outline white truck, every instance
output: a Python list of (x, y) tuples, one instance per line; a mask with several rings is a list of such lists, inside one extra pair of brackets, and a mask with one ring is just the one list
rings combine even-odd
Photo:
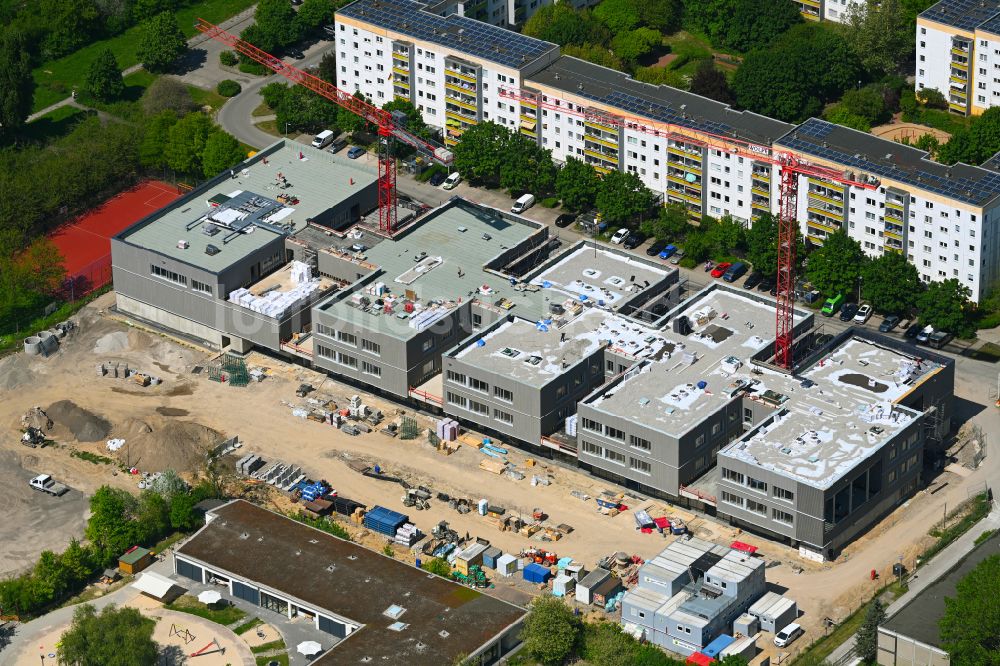
[(29, 481), (29, 485), (34, 489), (57, 497), (62, 495), (68, 491), (68, 487), (63, 484), (57, 482), (49, 475), (43, 474), (35, 477)]

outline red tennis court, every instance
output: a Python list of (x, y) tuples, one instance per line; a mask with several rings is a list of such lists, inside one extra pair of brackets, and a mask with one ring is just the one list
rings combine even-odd
[(168, 204), (180, 196), (176, 188), (166, 183), (157, 181), (148, 181), (115, 196), (71, 223), (64, 225), (49, 235), (62, 254), (67, 276), (71, 282), (79, 282), (81, 287), (87, 290), (103, 286), (111, 280), (110, 237), (118, 233), (144, 217)]

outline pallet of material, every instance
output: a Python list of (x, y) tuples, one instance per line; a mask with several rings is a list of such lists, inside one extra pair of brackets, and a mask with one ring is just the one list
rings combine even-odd
[(457, 440), (468, 445), (474, 447), (478, 449), (482, 447), (482, 436), (477, 436), (469, 433), (460, 434)]
[(479, 467), (484, 470), (494, 474), (502, 474), (506, 467), (506, 463), (496, 460), (484, 459), (479, 463)]
[(541, 529), (538, 525), (529, 524), (523, 526), (519, 531), (520, 534), (527, 537), (531, 537), (533, 535)]

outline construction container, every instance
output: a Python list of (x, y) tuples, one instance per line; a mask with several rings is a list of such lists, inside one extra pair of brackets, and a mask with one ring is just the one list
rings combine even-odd
[(710, 657), (715, 658), (719, 657), (721, 651), (733, 643), (735, 639), (731, 636), (723, 634), (716, 638), (701, 650), (701, 652)]
[(494, 547), (489, 547), (483, 552), (482, 561), (483, 566), (492, 569), (497, 569), (497, 559), (503, 554), (500, 548)]
[(608, 600), (622, 591), (623, 587), (620, 579), (616, 577), (612, 576), (590, 589), (591, 604), (604, 607)]
[(119, 558), (119, 570), (123, 573), (135, 575), (153, 563), (153, 559), (152, 552), (148, 549), (134, 545)]
[(552, 574), (548, 568), (536, 563), (530, 563), (524, 567), (523, 574), (524, 580), (533, 583), (543, 584), (547, 583)]
[(611, 577), (611, 573), (606, 569), (598, 567), (579, 582), (576, 587), (576, 599), (582, 603), (591, 605), (592, 601), (591, 590), (604, 582)]
[(744, 636), (753, 636), (757, 634), (759, 630), (759, 622), (757, 618), (745, 612), (733, 621), (733, 634), (740, 634)]
[(709, 666), (716, 660), (701, 652), (695, 652), (687, 657), (685, 664), (689, 666)]
[(772, 592), (768, 592), (749, 608), (748, 613), (759, 620), (761, 630), (775, 632), (783, 628), (797, 619), (797, 606), (794, 601)]
[(464, 549), (456, 556), (454, 564), (457, 571), (462, 574), (468, 576), (470, 566), (482, 565), (483, 553), (490, 547), (484, 544), (476, 543)]
[(363, 525), (367, 528), (394, 538), (399, 528), (409, 521), (408, 516), (380, 506), (375, 506), (372, 510), (367, 512), (364, 517)]
[(498, 574), (506, 577), (510, 577), (516, 574), (518, 570), (518, 561), (516, 556), (509, 554), (502, 554), (496, 561), (496, 570)]
[(739, 638), (737, 638), (719, 653), (720, 660), (732, 655), (743, 657), (747, 662), (755, 656), (757, 651), (756, 646), (756, 636), (750, 635)]
[(573, 563), (566, 566), (564, 570), (565, 574), (571, 577), (577, 582), (581, 581), (586, 574), (586, 570), (582, 564)]
[(554, 596), (563, 597), (574, 591), (577, 581), (564, 573), (560, 573), (553, 581), (553, 589), (552, 593)]

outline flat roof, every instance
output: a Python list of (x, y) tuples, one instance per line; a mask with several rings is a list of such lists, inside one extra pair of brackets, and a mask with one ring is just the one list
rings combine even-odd
[[(212, 272), (218, 273), (279, 238), (286, 236), (376, 181), (378, 176), (374, 171), (340, 161), (325, 151), (281, 139), (234, 168), (235, 177), (223, 174), (133, 225), (116, 236), (120, 240)], [(213, 255), (205, 254), (208, 244), (217, 247), (220, 251)], [(294, 198), (297, 202), (278, 202), (278, 196)], [(179, 241), (187, 241), (187, 249), (179, 248)], [(214, 227), (218, 230), (214, 235), (206, 234)], [(279, 185), (279, 172), (285, 180)], [(211, 214), (218, 222), (207, 219)]]
[(417, 39), (439, 45), (451, 50), (515, 69), (522, 67), (558, 48), (555, 44), (543, 41), (483, 22), (453, 14), (441, 16), (427, 10), (427, 4), (411, 0), (358, 0), (338, 10), (335, 15), (347, 17)]
[(533, 321), (519, 317), (501, 321), (474, 341), (466, 341), (452, 356), (475, 367), (506, 375), (518, 381), (540, 388), (605, 346), (623, 348), (638, 358), (656, 355), (666, 345), (666, 339), (653, 329), (596, 308), (585, 308), (579, 316), (546, 318)]
[[(408, 290), (417, 296), (418, 313), (435, 308), (450, 310), (474, 298), (492, 304), (504, 298), (515, 307), (540, 313), (541, 294), (514, 288), (506, 278), (483, 271), (485, 266), (509, 250), (518, 247), (541, 229), (539, 224), (454, 198), (428, 214), (396, 238), (382, 240), (365, 251), (366, 261), (379, 266), (382, 272), (374, 281), (384, 283), (392, 296), (403, 298)], [(374, 305), (357, 305), (347, 295), (334, 297), (318, 307), (340, 319), (404, 339), (410, 338), (420, 330), (410, 325), (415, 317), (399, 318), (405, 309), (397, 306), (390, 315)]]
[(634, 297), (665, 279), (674, 269), (663, 268), (643, 258), (611, 248), (602, 247), (594, 243), (581, 242), (576, 248), (566, 252), (529, 280), (531, 284), (548, 289), (556, 289), (574, 298), (586, 301), (593, 300), (603, 307), (617, 310)]
[[(749, 358), (775, 342), (775, 307), (773, 301), (762, 296), (744, 294), (718, 285), (686, 301), (680, 314), (687, 315), (693, 331), (686, 337), (665, 328), (660, 332), (673, 347), (659, 360), (647, 363), (622, 380), (588, 397), (585, 402), (596, 409), (628, 419), (677, 437), (682, 435), (732, 399), (727, 387), (736, 377), (741, 368), (746, 372)], [(802, 320), (802, 315), (796, 311), (796, 323)], [(697, 388), (700, 381), (706, 382), (705, 388)]]
[(776, 144), (804, 154), (836, 163), (848, 170), (853, 169), (907, 184), (917, 189), (933, 193), (975, 206), (984, 206), (1000, 195), (1000, 174), (988, 169), (964, 164), (949, 166), (929, 160), (925, 151), (874, 136), (870, 134), (815, 118), (811, 118), (779, 139)]
[(981, 543), (947, 572), (919, 593), (885, 622), (880, 627), (936, 647), (942, 647), (942, 643), (938, 623), (945, 611), (945, 598), (955, 598), (958, 583), (984, 560), (991, 556), (1000, 555), (1000, 532), (995, 532), (992, 536)]
[(795, 126), (748, 111), (738, 111), (723, 103), (665, 85), (658, 86), (637, 81), (626, 74), (570, 56), (561, 56), (556, 60), (528, 78), (528, 85), (535, 83), (556, 89), (619, 109), (623, 113), (726, 137), (743, 139), (768, 146)]
[[(748, 462), (818, 488), (827, 489), (914, 421), (921, 414), (896, 403), (943, 366), (933, 361), (888, 348), (866, 338), (852, 337), (832, 350), (811, 367), (795, 377), (762, 368), (749, 396), (773, 407), (776, 411), (773, 417), (722, 449), (720, 455)], [(801, 386), (803, 379), (813, 383), (808, 388)]]
[[(177, 550), (175, 555), (186, 556), (291, 597), (317, 609), (363, 625), (313, 664), (361, 663), (367, 657), (371, 663), (405, 663), (420, 666), (435, 666), (452, 663), (459, 654), (471, 654), (525, 616), (526, 610), (449, 581), (242, 500), (236, 500), (211, 512), (216, 517)], [(383, 615), (391, 604), (406, 609), (401, 616), (393, 618)], [(407, 626), (398, 632), (388, 628), (398, 620)]]
[(1000, 3), (996, 0), (942, 0), (920, 13), (919, 17), (928, 20), (951, 26), (959, 29), (971, 31), (978, 27), (987, 20), (995, 17), (1000, 10)]

